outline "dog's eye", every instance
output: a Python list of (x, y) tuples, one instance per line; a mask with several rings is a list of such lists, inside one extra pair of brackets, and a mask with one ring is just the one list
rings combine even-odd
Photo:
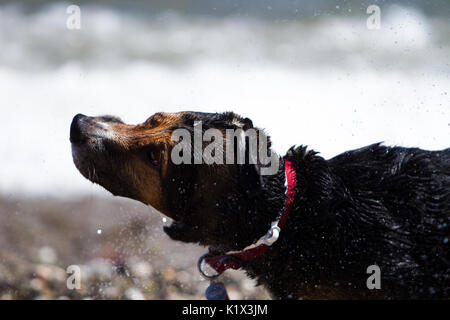
[(148, 162), (153, 166), (159, 166), (159, 154), (157, 150), (153, 149), (149, 149), (146, 154)]

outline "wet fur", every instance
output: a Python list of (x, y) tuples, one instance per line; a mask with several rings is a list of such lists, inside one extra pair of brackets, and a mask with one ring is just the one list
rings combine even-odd
[[(278, 240), (265, 255), (243, 265), (248, 274), (269, 289), (276, 298), (349, 299), (407, 299), (450, 298), (450, 149), (439, 151), (427, 151), (414, 148), (388, 147), (377, 143), (357, 150), (349, 151), (328, 160), (303, 146), (290, 148), (285, 157), (293, 162), (297, 176), (296, 196), (293, 209)], [(118, 120), (111, 124), (120, 143), (108, 140), (101, 155), (97, 156), (89, 148), (77, 146), (77, 166), (83, 174), (88, 166), (97, 166), (95, 182), (118, 195), (127, 196), (152, 205), (175, 221), (163, 230), (174, 240), (197, 243), (224, 251), (239, 250), (259, 239), (283, 210), (285, 195), (283, 161), (277, 174), (260, 178), (254, 165), (175, 165), (169, 162), (160, 168), (149, 168), (144, 159), (149, 148), (167, 156), (172, 146), (167, 134), (155, 140), (154, 135), (180, 128), (191, 130), (194, 121), (203, 121), (203, 129), (216, 128), (223, 131), (228, 128), (253, 128), (252, 121), (232, 113), (217, 114), (186, 112), (175, 114), (156, 114), (139, 126), (124, 125)], [(366, 285), (367, 267), (374, 264), (381, 268), (381, 290), (369, 290)], [(160, 187), (151, 190), (159, 195), (149, 194), (148, 182), (153, 179)], [(119, 189), (118, 185), (127, 186), (126, 190)]]
[[(269, 288), (276, 298), (382, 298), (387, 299), (450, 298), (450, 247), (447, 241), (450, 237), (450, 149), (442, 151), (426, 151), (415, 148), (387, 147), (378, 143), (361, 149), (346, 152), (328, 161), (303, 146), (290, 149), (286, 157), (294, 162), (298, 179), (297, 193), (294, 207), (279, 240), (266, 255), (249, 263), (244, 267), (250, 275)], [(225, 251), (240, 249), (249, 244), (249, 236), (254, 241), (263, 235), (283, 207), (284, 199), (284, 175), (282, 167), (277, 176), (264, 177), (264, 188), (260, 185), (256, 176), (249, 177), (250, 168), (239, 177), (228, 177), (228, 184), (234, 186), (224, 194), (224, 202), (218, 202), (219, 225), (214, 239), (215, 245)], [(203, 242), (193, 236), (190, 227), (175, 223), (171, 228), (166, 226), (165, 230), (173, 239), (190, 242)], [(375, 264), (381, 268), (381, 290), (369, 290), (366, 285), (367, 267)], [(249, 226), (263, 226), (253, 231)], [(242, 176), (249, 181), (242, 184)]]

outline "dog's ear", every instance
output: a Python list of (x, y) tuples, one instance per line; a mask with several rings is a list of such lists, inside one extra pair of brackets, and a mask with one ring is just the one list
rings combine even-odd
[(255, 191), (259, 189), (260, 189), (261, 185), (260, 177), (256, 167), (256, 165), (248, 164), (242, 164), (244, 165), (239, 165), (239, 179), (240, 185), (243, 189), (246, 194), (251, 195), (255, 195)]
[(253, 128), (253, 123), (251, 119), (247, 118), (246, 118), (242, 120), (243, 124), (243, 130), (247, 130), (251, 128)]
[[(259, 158), (260, 137), (265, 137), (265, 135), (260, 136), (260, 130), (262, 129), (254, 128), (251, 119), (245, 118), (243, 127), (244, 131), (250, 129), (255, 129), (257, 133), (256, 137), (257, 141), (257, 154), (251, 154), (251, 152), (254, 152), (250, 146), (250, 137), (245, 137), (245, 163), (240, 165), (239, 166), (239, 181), (244, 191), (248, 196), (255, 195), (262, 186), (260, 172), (260, 168), (261, 164)], [(268, 140), (267, 144), (270, 149), (270, 140)]]

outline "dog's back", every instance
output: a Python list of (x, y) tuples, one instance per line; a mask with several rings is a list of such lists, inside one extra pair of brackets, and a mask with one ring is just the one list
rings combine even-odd
[(426, 151), (415, 148), (387, 147), (375, 144), (364, 148), (344, 153), (328, 161), (332, 174), (340, 180), (345, 188), (345, 203), (337, 204), (337, 211), (347, 223), (342, 224), (346, 230), (340, 231), (349, 234), (347, 252), (362, 264), (378, 264), (381, 268), (383, 281), (397, 295), (408, 297), (448, 297), (450, 288), (450, 149), (439, 151)]

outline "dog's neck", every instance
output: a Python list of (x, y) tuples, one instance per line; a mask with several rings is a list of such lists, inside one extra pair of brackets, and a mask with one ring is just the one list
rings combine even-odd
[[(241, 250), (254, 243), (267, 233), (273, 221), (278, 219), (284, 208), (286, 197), (285, 175), (283, 162), (280, 157), (279, 168), (276, 174), (263, 176), (252, 176), (244, 171), (223, 193), (217, 192), (213, 194), (208, 194), (208, 198), (202, 197), (196, 202), (191, 199), (189, 212), (202, 212), (202, 214), (184, 213), (186, 217), (197, 216), (201, 218), (198, 226), (190, 221), (186, 220), (177, 221), (170, 226), (163, 229), (172, 239), (187, 242), (195, 242), (205, 246), (212, 247), (222, 252), (235, 251)], [(298, 190), (295, 202), (297, 207), (289, 218), (287, 225), (301, 225), (303, 220), (309, 217), (297, 217), (301, 214), (297, 206), (301, 206), (300, 211), (305, 211), (325, 205), (321, 200), (325, 198), (320, 194), (328, 189), (322, 184), (323, 180), (322, 171), (327, 169), (323, 159), (305, 148), (298, 148), (295, 153), (291, 150), (284, 156), (290, 158), (296, 171), (298, 179)], [(215, 219), (217, 222), (212, 230), (200, 223), (206, 224)], [(286, 232), (299, 232), (296, 230), (289, 230)]]
[[(282, 213), (277, 218), (277, 220), (273, 221), (270, 228), (265, 235), (261, 237), (258, 241), (247, 247), (243, 250), (233, 251), (225, 253), (219, 252), (213, 248), (210, 248), (208, 253), (207, 253), (200, 258), (198, 262), (199, 272), (208, 279), (213, 279), (219, 276), (221, 273), (230, 268), (234, 269), (238, 269), (246, 263), (259, 258), (265, 254), (278, 239), (281, 231), (288, 218), (293, 207), (296, 191), (297, 178), (294, 166), (291, 161), (287, 159), (283, 159), (286, 182), (286, 196), (287, 196)], [(204, 266), (208, 266), (216, 271), (217, 275), (208, 275), (203, 271)]]
[(280, 218), (285, 207), (286, 193), (287, 188), (284, 164), (282, 158), (279, 159), (279, 168), (276, 174), (272, 175), (261, 176), (261, 190), (255, 195), (253, 199), (255, 207), (255, 211), (253, 215), (248, 216), (247, 229), (248, 227), (248, 233), (247, 246), (255, 242), (263, 236), (271, 226), (272, 223)]
[[(194, 190), (194, 196), (186, 195), (186, 209), (182, 215), (186, 218), (175, 222), (169, 227), (164, 227), (164, 231), (174, 240), (186, 242), (194, 242), (223, 251), (230, 251), (241, 250), (256, 241), (267, 232), (272, 222), (278, 218), (284, 208), (286, 186), (283, 162), (280, 158), (278, 172), (274, 175), (258, 176), (250, 165), (242, 167), (231, 185), (226, 186), (223, 192), (210, 193), (207, 198)], [(212, 220), (216, 220), (215, 227), (210, 229), (207, 224)], [(197, 217), (197, 221), (193, 221), (192, 217)]]

